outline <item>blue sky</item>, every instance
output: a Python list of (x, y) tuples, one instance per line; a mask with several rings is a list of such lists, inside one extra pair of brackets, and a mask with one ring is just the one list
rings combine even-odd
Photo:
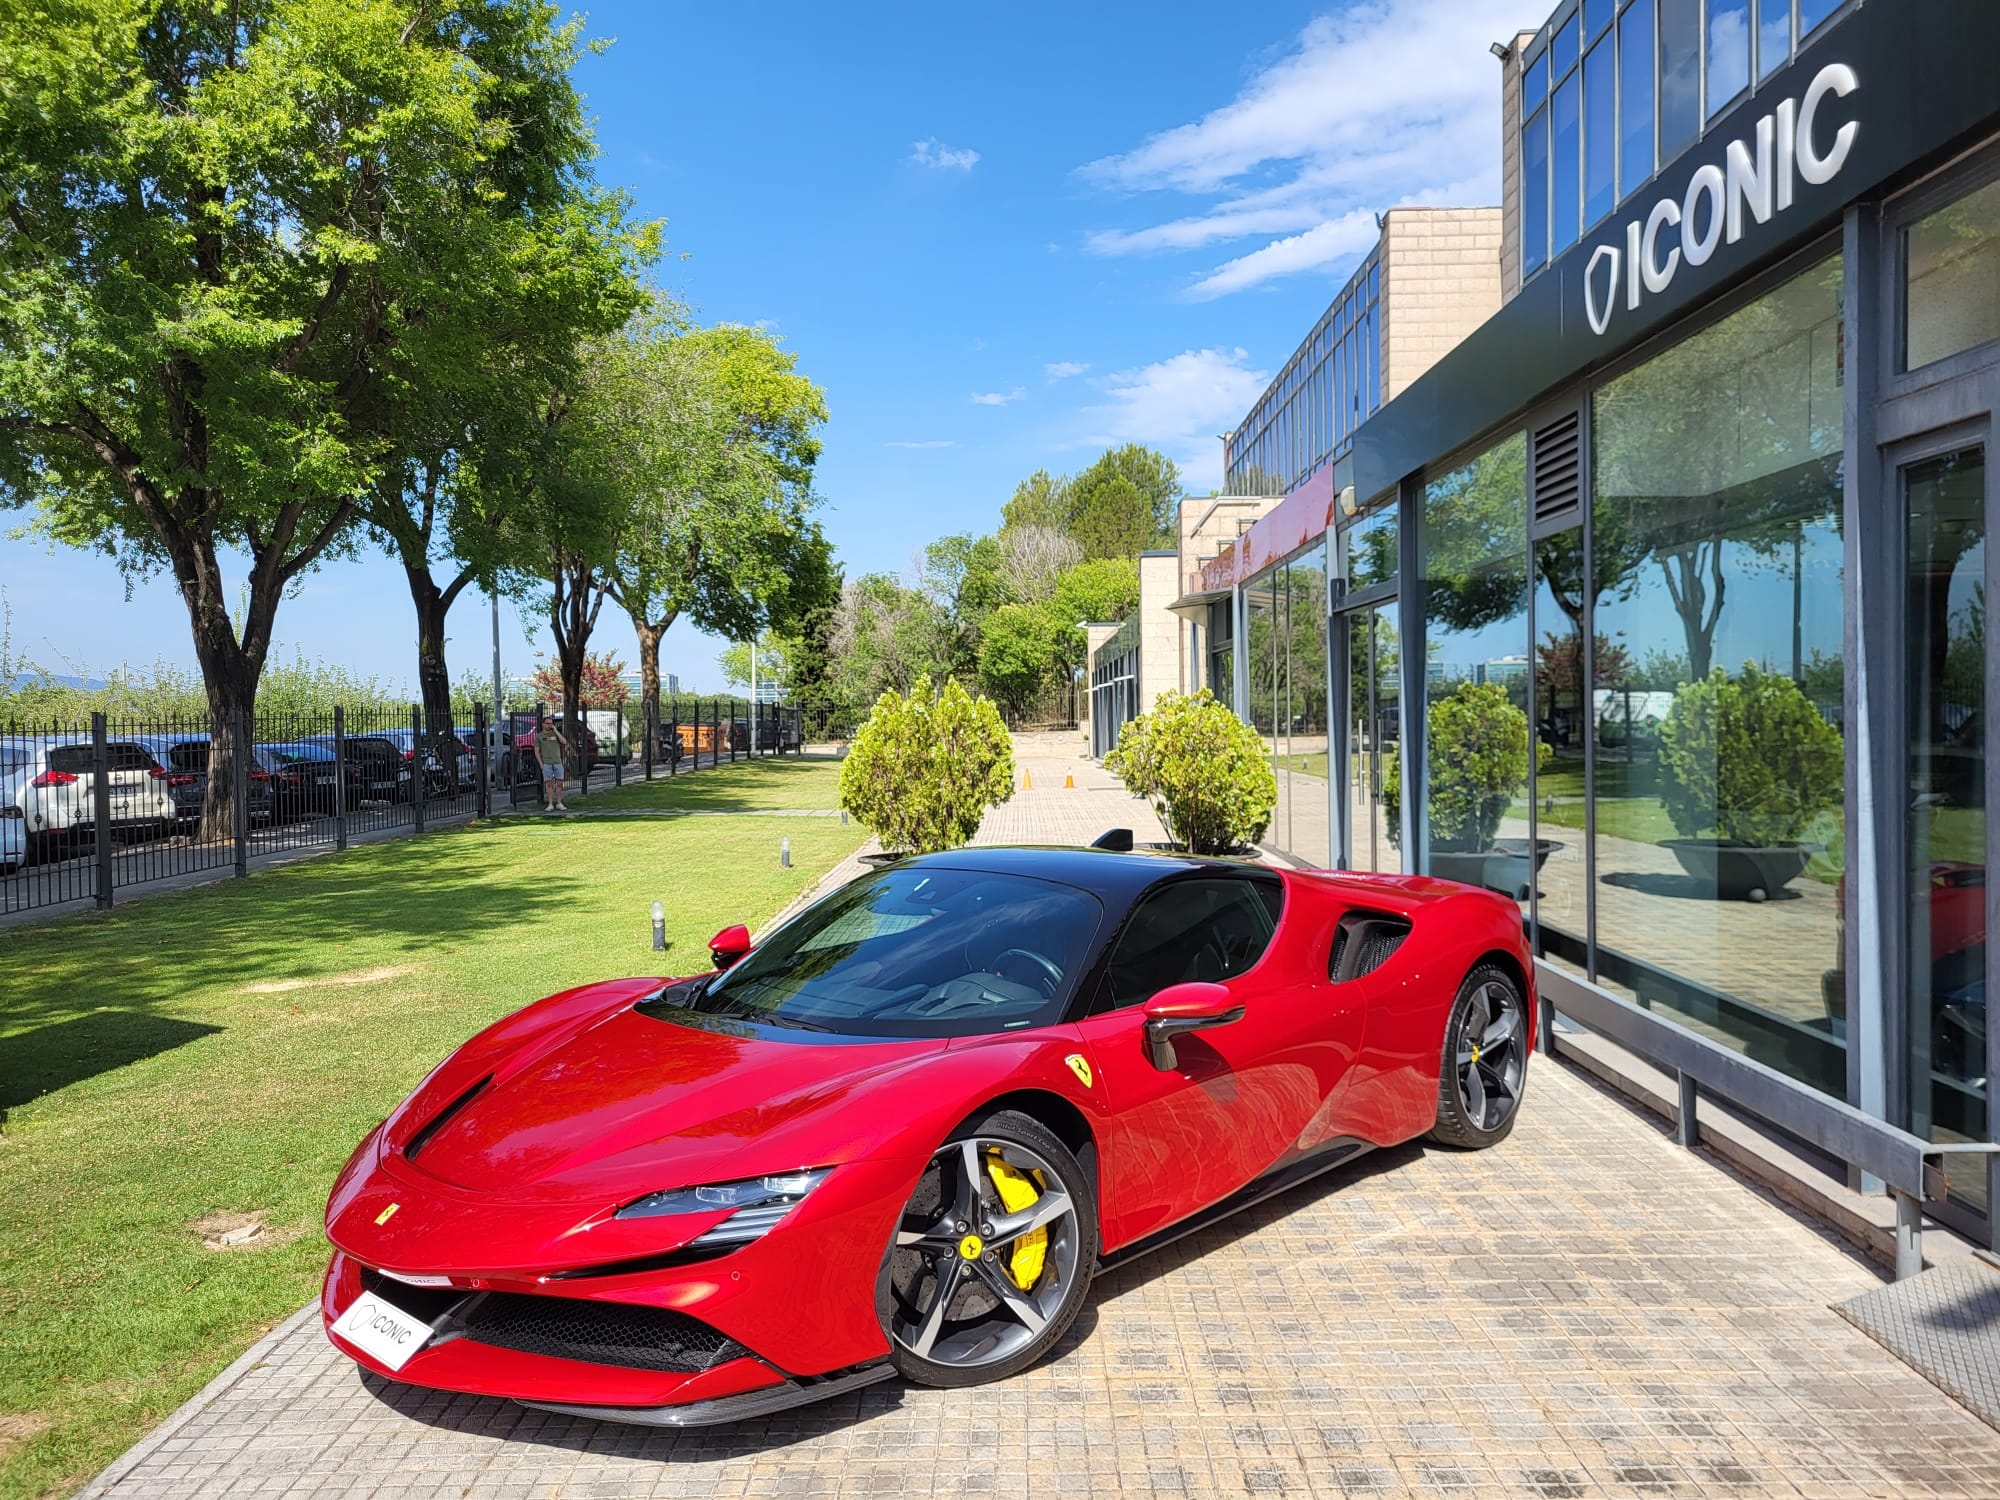
[[(1373, 239), (1373, 213), (1397, 203), (1498, 201), (1499, 71), (1486, 46), (1542, 19), (1547, 5), (1496, 0), (1369, 0), (1368, 4), (936, 6), (700, 5), (628, 0), (589, 7), (590, 32), (616, 41), (579, 70), (601, 142), (600, 179), (631, 188), (639, 214), (666, 219), (670, 253), (658, 277), (709, 321), (760, 323), (779, 333), (826, 392), (831, 413), (818, 480), (825, 525), (849, 574), (903, 570), (922, 543), (952, 530), (990, 531), (1016, 481), (1038, 468), (1079, 468), (1110, 442), (1150, 441), (1180, 462), (1192, 490), (1220, 481), (1220, 433), (1239, 419)], [(123, 662), (193, 662), (184, 609), (164, 580), (125, 587), (107, 561), (12, 538), (0, 541), (0, 583), (11, 609), (13, 646), (47, 667), (103, 673)], [(380, 558), (325, 566), (279, 611), (278, 653), (321, 657), (396, 683), (414, 680), (413, 628), (401, 571)], [(696, 688), (720, 688), (714, 642), (678, 625), (665, 644), (662, 666)], [(489, 617), (480, 599), (457, 606), (449, 651), (454, 674), (490, 661)], [(547, 633), (502, 602), (506, 670), (526, 671)], [(608, 609), (594, 643), (634, 660), (629, 626)]]

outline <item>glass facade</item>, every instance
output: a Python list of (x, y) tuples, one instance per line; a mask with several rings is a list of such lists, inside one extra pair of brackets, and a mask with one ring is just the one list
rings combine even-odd
[(2000, 337), (2000, 183), (1994, 181), (1923, 218), (1904, 232), (1902, 247), (1904, 303), (1902, 369), (1918, 369)]
[(1380, 263), (1372, 254), (1334, 299), (1321, 319), (1226, 444), (1224, 491), (1233, 495), (1283, 495), (1347, 447), (1356, 428), (1381, 405)]
[(1593, 534), (1596, 648), (1592, 668), (1597, 975), (1605, 981), (1802, 1080), (1838, 1096), (1846, 1093), (1840, 904), (1844, 871), (1842, 693), (1842, 263), (1836, 256), (1599, 389), (1594, 399)]
[(1246, 588), (1250, 721), (1264, 737), (1277, 782), (1277, 800), (1266, 842), (1318, 867), (1331, 863), (1328, 694), (1329, 690), (1326, 546), (1324, 541), (1254, 578)]
[(1621, 0), (1614, 12), (1611, 0), (1571, 0), (1546, 25), (1525, 55), (1521, 80), (1521, 250), (1523, 275), (1532, 275), (1607, 217), (1747, 93), (1752, 81), (1770, 77), (1839, 7), (1839, 0)]
[(1533, 741), (1529, 716), (1526, 443), (1518, 433), (1466, 464), (1427, 481), (1421, 497), (1419, 540), (1425, 625), (1423, 745), (1425, 805), (1420, 829), (1428, 872), (1501, 891), (1528, 903), (1533, 865), (1527, 798)]

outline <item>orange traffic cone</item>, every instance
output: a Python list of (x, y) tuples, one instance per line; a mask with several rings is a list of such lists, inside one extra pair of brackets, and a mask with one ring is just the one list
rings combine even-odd
[(1065, 784), (1065, 789), (1074, 789), (1075, 785), (1073, 774), (1066, 775)]
[(1032, 783), (1031, 774), (1024, 772), (1022, 790), (1032, 790)]

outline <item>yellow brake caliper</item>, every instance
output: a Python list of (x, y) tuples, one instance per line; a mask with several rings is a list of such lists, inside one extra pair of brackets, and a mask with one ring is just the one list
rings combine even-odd
[[(1004, 1207), (1009, 1214), (1019, 1212), (1039, 1200), (1041, 1184), (1039, 1173), (1024, 1173), (1007, 1164), (995, 1151), (987, 1156), (987, 1169)], [(1018, 1238), (1013, 1244), (1008, 1265), (1009, 1276), (1021, 1290), (1031, 1289), (1043, 1272), (1049, 1236), (1046, 1228), (1038, 1228)]]

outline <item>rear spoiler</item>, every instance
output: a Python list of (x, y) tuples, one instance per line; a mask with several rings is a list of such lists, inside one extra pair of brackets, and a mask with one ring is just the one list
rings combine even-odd
[(1131, 852), (1134, 848), (1134, 832), (1128, 828), (1112, 828), (1090, 843), (1090, 848), (1114, 852)]

